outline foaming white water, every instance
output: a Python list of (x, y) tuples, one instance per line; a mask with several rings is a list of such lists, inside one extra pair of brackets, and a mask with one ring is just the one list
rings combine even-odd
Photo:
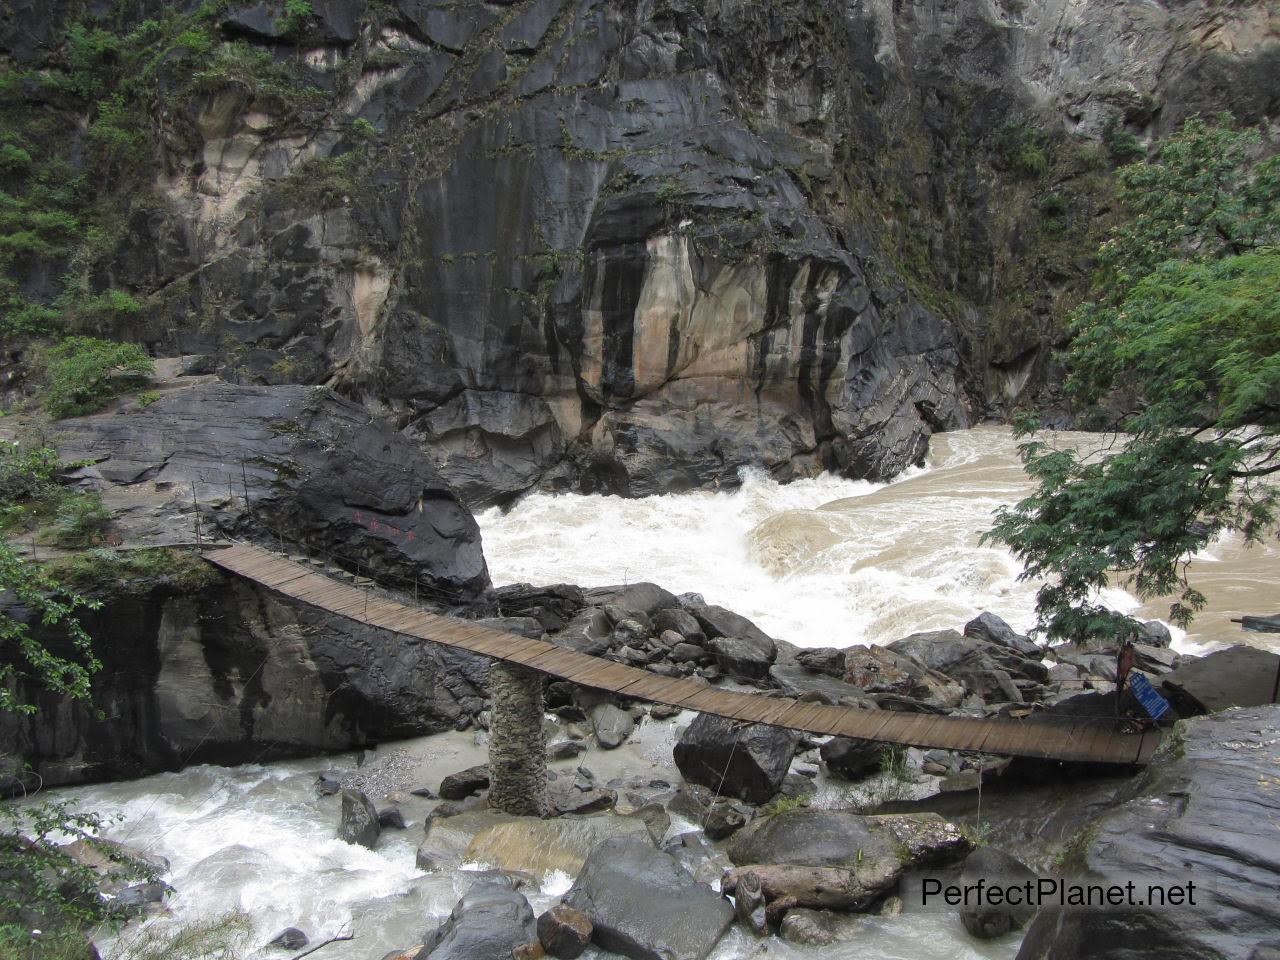
[[(650, 580), (676, 592), (693, 591), (753, 619), (767, 632), (801, 646), (887, 643), (916, 631), (958, 627), (982, 611), (993, 611), (1021, 631), (1032, 628), (1037, 583), (1020, 581), (1021, 565), (1006, 549), (978, 543), (998, 507), (1015, 503), (1031, 489), (1016, 454), (1016, 442), (1008, 428), (985, 427), (934, 436), (926, 467), (908, 471), (888, 485), (825, 476), (781, 486), (762, 473), (746, 472), (742, 488), (727, 492), (694, 492), (634, 500), (604, 496), (534, 494), (505, 513), (493, 508), (478, 517), (494, 582), (573, 583), (591, 586)], [(1220, 640), (1228, 618), (1211, 608), (1202, 620), (1213, 633), (1175, 633), (1175, 647), (1194, 652)], [(1149, 619), (1159, 618), (1168, 605), (1145, 604), (1121, 589), (1108, 589), (1100, 597), (1109, 607)], [(1097, 439), (1083, 434), (1058, 434), (1062, 443), (1091, 444)], [(1232, 552), (1231, 543), (1211, 548), (1210, 557)], [(1240, 577), (1239, 569), (1219, 569), (1214, 575)], [(1261, 558), (1279, 568), (1280, 558)]]

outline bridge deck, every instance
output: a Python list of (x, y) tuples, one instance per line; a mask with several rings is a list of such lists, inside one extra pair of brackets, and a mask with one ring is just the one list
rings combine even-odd
[(1109, 722), (1063, 718), (983, 719), (834, 706), (713, 688), (691, 679), (674, 679), (452, 617), (441, 616), (372, 594), (334, 579), (258, 547), (239, 545), (205, 554), (208, 562), (284, 595), (341, 616), (409, 636), (520, 665), (591, 688), (749, 722), (763, 723), (823, 735), (837, 735), (915, 746), (1059, 760), (1130, 764), (1146, 762), (1159, 742), (1159, 733), (1123, 734), (1115, 731)]

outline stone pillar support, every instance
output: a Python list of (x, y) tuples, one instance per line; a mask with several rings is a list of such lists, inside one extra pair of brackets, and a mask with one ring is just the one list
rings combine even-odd
[(547, 778), (546, 753), (542, 727), (544, 710), (543, 675), (523, 667), (496, 661), (491, 668), (489, 684), (492, 704), (489, 751), (490, 786), (489, 802), (492, 807), (514, 815), (542, 815)]

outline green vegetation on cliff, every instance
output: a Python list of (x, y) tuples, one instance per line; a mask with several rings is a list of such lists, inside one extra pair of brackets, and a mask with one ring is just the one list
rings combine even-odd
[(989, 537), (1008, 545), (1027, 564), (1026, 577), (1051, 579), (1037, 594), (1041, 624), (1051, 638), (1079, 637), (1125, 630), (1125, 620), (1097, 603), (1096, 592), (1121, 571), (1143, 597), (1175, 595), (1169, 619), (1185, 626), (1206, 600), (1187, 580), (1188, 560), (1225, 531), (1238, 531), (1252, 542), (1277, 529), (1277, 488), (1266, 479), (1280, 472), (1280, 156), (1263, 157), (1259, 131), (1235, 129), (1227, 116), (1212, 122), (1191, 120), (1147, 161), (1126, 167), (1119, 174), (1125, 222), (1098, 251), (1095, 296), (1072, 316), (1068, 390), (1082, 404), (1106, 403), (1107, 415), (1094, 425), (1124, 435), (1120, 450), (1085, 458), (1039, 434), (1021, 447), (1024, 464), (1039, 486), (1033, 495), (999, 514)]

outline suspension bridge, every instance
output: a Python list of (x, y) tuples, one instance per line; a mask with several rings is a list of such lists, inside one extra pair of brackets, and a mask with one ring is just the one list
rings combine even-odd
[(1160, 732), (1121, 733), (1107, 720), (1068, 717), (978, 718), (856, 708), (712, 687), (689, 678), (672, 678), (457, 618), (441, 615), (376, 594), (370, 587), (344, 583), (296, 561), (253, 545), (240, 544), (202, 554), (209, 563), (301, 603), (389, 631), (452, 647), (620, 696), (712, 714), (738, 721), (765, 724), (821, 735), (832, 735), (920, 747), (1055, 760), (1115, 764), (1145, 764), (1159, 744)]

